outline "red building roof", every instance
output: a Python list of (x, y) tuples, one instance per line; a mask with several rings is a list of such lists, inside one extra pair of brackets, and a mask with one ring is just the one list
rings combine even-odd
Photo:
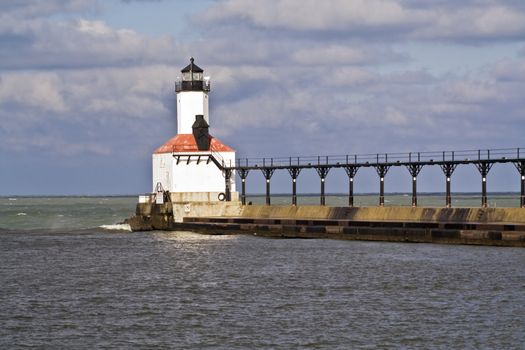
[[(193, 134), (178, 134), (169, 140), (161, 146), (154, 151), (154, 154), (164, 153), (181, 152), (200, 152), (198, 148)], [(234, 152), (234, 150), (228, 146), (224, 144), (216, 138), (210, 135), (211, 139), (210, 144), (210, 149), (216, 152)]]

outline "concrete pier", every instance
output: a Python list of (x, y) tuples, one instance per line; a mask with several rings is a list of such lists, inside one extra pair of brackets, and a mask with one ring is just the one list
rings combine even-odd
[(460, 244), (525, 247), (525, 211), (520, 208), (433, 208), (399, 207), (358, 207), (294, 206), (266, 206), (262, 205), (246, 206), (229, 202), (207, 203), (172, 203), (144, 205), (138, 205), (136, 216), (128, 220), (133, 230), (189, 230), (208, 234), (243, 233), (269, 237), (300, 238), (331, 238), (335, 239)]

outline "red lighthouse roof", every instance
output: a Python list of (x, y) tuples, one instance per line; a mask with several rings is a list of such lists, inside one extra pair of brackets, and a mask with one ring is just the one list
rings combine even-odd
[[(169, 140), (161, 146), (154, 151), (154, 154), (166, 153), (179, 152), (200, 152), (194, 137), (193, 134), (178, 134)], [(224, 144), (216, 138), (210, 135), (210, 149), (216, 152), (234, 152), (234, 150), (228, 146)]]

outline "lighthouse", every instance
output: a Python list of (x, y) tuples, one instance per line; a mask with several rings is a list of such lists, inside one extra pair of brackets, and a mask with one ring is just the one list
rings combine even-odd
[(235, 165), (235, 151), (210, 134), (209, 98), (210, 86), (209, 77), (204, 77), (204, 71), (196, 65), (192, 57), (189, 64), (181, 70), (181, 79), (175, 83), (175, 89), (177, 105), (177, 134), (155, 150), (152, 156), (153, 193), (169, 193), (169, 200), (173, 202), (209, 202), (229, 200), (238, 201), (238, 194), (235, 190), (235, 174), (224, 169)]

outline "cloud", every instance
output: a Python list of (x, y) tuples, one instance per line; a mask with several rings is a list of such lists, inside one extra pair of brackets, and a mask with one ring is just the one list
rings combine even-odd
[(276, 27), (300, 30), (336, 30), (347, 29), (352, 27), (372, 25), (400, 25), (406, 17), (403, 7), (393, 1), (373, 0), (366, 1), (362, 0), (352, 1), (337, 0), (327, 1), (322, 4), (313, 0), (277, 0), (269, 6), (263, 2), (234, 0), (228, 0), (217, 4), (214, 8), (209, 9), (205, 14), (205, 19), (213, 21), (223, 21), (234, 17), (248, 22), (260, 27)]
[(523, 35), (522, 19), (525, 7), (513, 1), (466, 0), (460, 3), (450, 0), (424, 2), (412, 0), (329, 1), (325, 2), (282, 0), (271, 2), (227, 0), (215, 3), (208, 10), (195, 15), (193, 38), (180, 35), (146, 36), (136, 30), (115, 28), (101, 20), (84, 19), (83, 12), (96, 11), (101, 1), (3, 1), (0, 28), (0, 151), (13, 159), (60, 159), (60, 165), (90, 158), (130, 163), (149, 171), (149, 153), (176, 132), (174, 81), (191, 54), (212, 79), (210, 98), (211, 133), (238, 150), (240, 155), (259, 156), (314, 154), (334, 154), (504, 146), (516, 147), (525, 129), (524, 104), (521, 91), (525, 91), (525, 64), (504, 52), (480, 68), (468, 58), (458, 57), (463, 69), (432, 70), (439, 60), (423, 64), (405, 52), (418, 51), (418, 41), (430, 45), (439, 40), (445, 52), (451, 44), (459, 54), (463, 45), (479, 44), (493, 53), (502, 47), (492, 45), (498, 41), (520, 42)]
[(48, 0), (44, 1), (24, 0), (3, 0), (0, 6), (2, 11), (0, 13), (0, 19), (4, 20), (6, 17), (23, 18), (32, 18), (45, 17), (56, 14), (73, 13), (83, 13), (87, 11), (96, 11), (99, 7), (99, 0)]
[(115, 66), (128, 66), (169, 61), (177, 50), (176, 43), (169, 37), (147, 38), (131, 30), (121, 29), (113, 29), (100, 21), (90, 21), (81, 19), (67, 22), (52, 22), (45, 20), (19, 20), (11, 19), (0, 24), (0, 43), (12, 49), (0, 51), (0, 68), (7, 69), (43, 69), (48, 68), (55, 69)]
[[(381, 152), (397, 150), (432, 150), (436, 148), (468, 148), (492, 145), (499, 147), (514, 147), (520, 133), (525, 127), (525, 119), (522, 112), (525, 104), (519, 93), (525, 88), (525, 75), (510, 82), (497, 64), (459, 76), (434, 76), (422, 71), (385, 73), (381, 74), (358, 68), (338, 70), (332, 75), (325, 73), (326, 67), (310, 68), (310, 84), (293, 84), (300, 77), (294, 69), (287, 69), (286, 78), (293, 83), (283, 86), (270, 80), (260, 83), (259, 94), (241, 96), (235, 102), (221, 103), (213, 110), (212, 131), (226, 139), (233, 139), (242, 145), (242, 154), (261, 155), (327, 153), (366, 152)], [(514, 62), (510, 70), (519, 71), (521, 64)], [(217, 82), (214, 89), (223, 89)], [(268, 135), (264, 139), (256, 135)]]
[(163, 137), (168, 138), (173, 132), (175, 123), (174, 108), (170, 103), (174, 98), (172, 78), (176, 73), (172, 67), (158, 66), (75, 70), (62, 70), (53, 72), (31, 71), (33, 72), (17, 71), (2, 74), (0, 85), (0, 117), (2, 121), (0, 149), (24, 153), (33, 150), (46, 154), (73, 155), (84, 152), (102, 155), (117, 154), (123, 157), (131, 157), (135, 154), (147, 153), (160, 143)]
[(205, 22), (220, 24), (236, 21), (240, 21), (261, 30), (286, 30), (298, 33), (303, 32), (307, 35), (317, 32), (333, 35), (338, 32), (355, 37), (385, 41), (394, 38), (398, 40), (415, 39), (432, 39), (450, 41), (480, 41), (511, 40), (522, 37), (525, 33), (525, 8), (514, 2), (471, 1), (461, 2), (440, 1), (425, 5), (411, 1), (389, 0), (329, 0), (321, 3), (313, 0), (278, 0), (269, 5), (263, 1), (227, 0), (217, 4), (204, 13)]
[(165, 0), (121, 0), (122, 2), (126, 3), (130, 4), (128, 3), (139, 2), (160, 2)]
[(67, 110), (57, 75), (52, 73), (37, 74), (27, 73), (23, 73), (18, 75), (4, 74), (0, 83), (0, 101), (3, 104), (15, 104), (23, 108), (28, 107), (44, 111), (61, 113)]
[(336, 66), (347, 65), (373, 65), (387, 62), (390, 63), (403, 61), (407, 59), (405, 56), (387, 49), (363, 48), (350, 47), (341, 43), (337, 44), (333, 43), (329, 43), (324, 45), (319, 45), (312, 47), (302, 47), (291, 53), (291, 62), (304, 66), (323, 65), (332, 65)]

